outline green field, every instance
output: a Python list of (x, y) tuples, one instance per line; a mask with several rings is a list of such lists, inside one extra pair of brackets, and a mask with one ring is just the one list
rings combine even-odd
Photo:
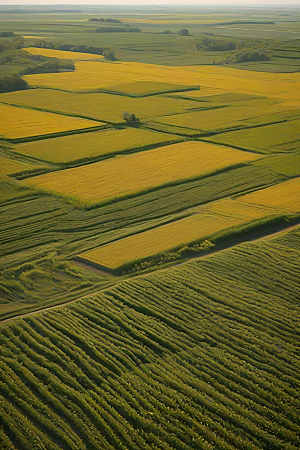
[(1, 327), (1, 402), (2, 440), (11, 450), (21, 445), (25, 448), (85, 448), (104, 449), (201, 448), (246, 449), (275, 447), (296, 450), (300, 444), (298, 433), (299, 383), (297, 368), (299, 361), (297, 329), (299, 280), (299, 230), (280, 239), (260, 244), (245, 244), (207, 259), (138, 280), (126, 281), (72, 305), (19, 320)]
[(0, 450), (299, 450), (300, 332), (299, 286), (300, 226), (300, 9), (297, 5), (257, 6), (141, 5), (0, 5), (0, 315)]

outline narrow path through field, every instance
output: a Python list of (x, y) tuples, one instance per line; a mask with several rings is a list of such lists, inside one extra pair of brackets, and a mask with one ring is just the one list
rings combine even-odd
[[(75, 302), (79, 301), (97, 294), (108, 290), (124, 281), (124, 277), (117, 283), (109, 286), (92, 293), (83, 296), (60, 304), (35, 310), (28, 313), (22, 314), (0, 321), (0, 324), (4, 324), (8, 323), (13, 320), (27, 317), (41, 312), (45, 312), (51, 310), (64, 306), (69, 305)], [(217, 253), (223, 252), (242, 244), (244, 242), (240, 242), (222, 249), (216, 250), (208, 254), (201, 256), (193, 256), (184, 260), (184, 261), (177, 264), (177, 265), (155, 270), (155, 273), (162, 272), (178, 266), (184, 265), (196, 260), (205, 259), (210, 257)], [(283, 230), (282, 229), (276, 232), (256, 238), (252, 239), (251, 241), (259, 242), (260, 241), (269, 240), (275, 237), (278, 237), (287, 233), (299, 227), (299, 222), (298, 224), (288, 227)], [(137, 275), (136, 278), (140, 278), (148, 276), (149, 272), (148, 273)], [(91, 268), (87, 266), (86, 268)]]

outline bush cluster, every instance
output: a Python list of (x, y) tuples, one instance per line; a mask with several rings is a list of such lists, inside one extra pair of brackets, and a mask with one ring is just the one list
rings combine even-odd
[(56, 58), (52, 58), (48, 60), (39, 64), (33, 65), (28, 67), (21, 72), (21, 74), (28, 74), (51, 73), (56, 73), (61, 71), (62, 70), (75, 70), (75, 66), (73, 62), (74, 61), (66, 60), (61, 60)]
[(122, 21), (117, 19), (113, 19), (107, 18), (106, 19), (102, 18), (98, 19), (99, 18), (92, 18), (88, 20), (91, 21), (99, 22), (114, 23), (122, 23)]
[(0, 93), (8, 92), (27, 89), (29, 88), (28, 83), (24, 80), (17, 74), (13, 74), (13, 75), (0, 78)]
[(232, 42), (223, 40), (214, 40), (207, 38), (202, 38), (201, 42), (200, 42), (196, 45), (196, 49), (198, 50), (215, 51), (227, 51), (236, 50), (236, 46), (237, 45)]
[(141, 29), (136, 27), (99, 27), (101, 28), (97, 28), (96, 31), (97, 33), (116, 32), (141, 32)]

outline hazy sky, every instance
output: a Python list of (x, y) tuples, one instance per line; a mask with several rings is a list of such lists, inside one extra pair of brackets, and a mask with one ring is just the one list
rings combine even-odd
[(228, 5), (241, 6), (260, 6), (273, 5), (285, 7), (288, 7), (289, 5), (300, 6), (300, 0), (289, 0), (285, 1), (281, 0), (189, 0), (185, 1), (181, 0), (161, 0), (163, 1), (155, 0), (85, 0), (87, 1), (79, 0), (63, 0), (59, 2), (56, 0), (30, 0), (32, 1), (24, 0), (0, 0), (0, 5), (23, 5), (27, 4), (34, 5), (41, 5), (45, 4), (50, 5), (60, 5), (64, 4), (73, 5), (87, 5), (91, 4), (96, 5), (154, 5), (189, 5), (210, 6), (215, 5), (224, 6)]

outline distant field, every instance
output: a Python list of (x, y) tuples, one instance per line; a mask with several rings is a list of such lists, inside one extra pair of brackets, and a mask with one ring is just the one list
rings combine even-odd
[(258, 159), (258, 155), (244, 152), (237, 150), (201, 142), (183, 142), (131, 155), (116, 158), (80, 167), (43, 175), (43, 176), (31, 178), (28, 183), (67, 197), (76, 197), (86, 204), (93, 204), (124, 196), (131, 195), (165, 184), (214, 172), (219, 169), (240, 163)]
[(25, 162), (11, 159), (0, 156), (0, 174), (6, 175), (10, 175), (24, 172), (36, 169), (37, 170), (46, 167), (41, 164), (40, 165), (36, 164), (32, 164)]
[(139, 119), (151, 118), (167, 114), (173, 114), (185, 111), (191, 108), (196, 108), (198, 103), (187, 100), (169, 98), (160, 96), (141, 98), (134, 98), (118, 95), (112, 95), (107, 93), (79, 94), (55, 90), (43, 89), (30, 89), (30, 90), (1, 94), (2, 101), (18, 105), (24, 105), (42, 109), (47, 109), (53, 111), (58, 111), (70, 114), (76, 114), (100, 120), (117, 123), (124, 122), (123, 115), (123, 111), (134, 112)]
[(223, 91), (236, 92), (270, 97), (300, 102), (300, 73), (282, 74), (275, 74), (262, 72), (242, 71), (232, 68), (217, 66), (191, 66), (171, 67), (152, 64), (129, 62), (111, 62), (101, 63), (90, 61), (77, 61), (75, 72), (29, 75), (23, 77), (33, 86), (59, 88), (65, 90), (82, 92), (95, 90), (125, 83), (131, 83), (141, 81), (172, 83), (189, 86), (199, 85), (205, 88), (219, 89)]
[(277, 208), (284, 209), (293, 212), (300, 212), (300, 178), (296, 178), (291, 180), (286, 181), (277, 185), (248, 194), (239, 199), (244, 202)]
[(63, 116), (46, 112), (31, 110), (23, 108), (0, 104), (0, 114), (1, 118), (0, 131), (0, 136), (2, 136), (6, 139), (15, 139), (52, 134), (95, 127), (97, 125), (95, 122), (84, 119)]
[(271, 214), (276, 214), (276, 211), (270, 209), (241, 204), (240, 202), (225, 199), (207, 206), (198, 207), (196, 214), (169, 224), (114, 242), (94, 250), (78, 255), (81, 258), (111, 269), (116, 269), (127, 263), (141, 259), (198, 240), (207, 238), (217, 232), (246, 222), (267, 216)]
[(295, 150), (300, 149), (300, 120), (290, 120), (290, 121), (247, 130), (234, 131), (216, 136), (210, 138), (213, 142), (236, 146), (256, 151), (257, 150), (262, 150), (270, 152), (292, 151)]
[(129, 23), (150, 24), (163, 24), (161, 25), (167, 24), (171, 25), (172, 24), (176, 25), (181, 24), (191, 25), (204, 24), (216, 24), (220, 23), (220, 20), (216, 19), (188, 19), (184, 17), (180, 18), (174, 18), (170, 19), (166, 18), (156, 19), (149, 19), (145, 17), (146, 18), (122, 18), (123, 21), (129, 21)]
[(41, 56), (63, 59), (67, 59), (77, 61), (79, 61), (99, 59), (103, 58), (103, 56), (94, 54), (75, 52), (67, 51), (63, 51), (51, 49), (31, 47), (27, 47), (26, 51), (32, 54), (43, 55)]
[(39, 141), (20, 144), (14, 147), (14, 151), (26, 156), (31, 156), (46, 161), (60, 164), (87, 159), (91, 159), (110, 154), (121, 153), (127, 150), (134, 149), (140, 149), (152, 145), (156, 145), (179, 140), (180, 138), (172, 135), (147, 131), (143, 129), (126, 128), (118, 130), (113, 129), (78, 135), (59, 137), (45, 140), (42, 145)]
[(228, 93), (219, 93), (216, 91), (210, 92), (209, 90), (205, 90), (201, 90), (188, 92), (181, 94), (185, 97), (193, 99), (200, 99), (200, 101), (202, 97), (205, 97), (204, 101), (207, 102), (217, 103), (224, 104), (230, 104), (236, 102), (244, 102), (250, 100), (258, 99), (258, 97), (254, 95), (249, 94), (235, 93), (236, 92)]
[[(293, 114), (293, 107), (282, 103), (273, 104), (268, 100), (259, 100), (248, 101), (245, 106), (226, 106), (223, 108), (200, 111), (195, 111), (162, 117), (157, 119), (158, 122), (169, 125), (191, 128), (201, 131), (205, 131), (222, 130), (247, 126), (249, 120), (257, 117), (259, 122), (264, 122), (264, 117), (266, 122), (271, 122), (267, 114), (274, 114), (276, 119), (276, 113), (280, 114), (282, 112), (292, 110), (290, 114)], [(300, 114), (300, 110), (296, 110), (296, 114)]]
[(144, 81), (137, 81), (139, 82), (121, 84), (112, 86), (109, 89), (110, 91), (123, 94), (128, 95), (135, 97), (141, 97), (146, 96), (166, 93), (173, 92), (187, 91), (195, 89), (195, 90), (199, 90), (199, 86), (193, 86), (179, 85), (171, 83), (158, 82)]

